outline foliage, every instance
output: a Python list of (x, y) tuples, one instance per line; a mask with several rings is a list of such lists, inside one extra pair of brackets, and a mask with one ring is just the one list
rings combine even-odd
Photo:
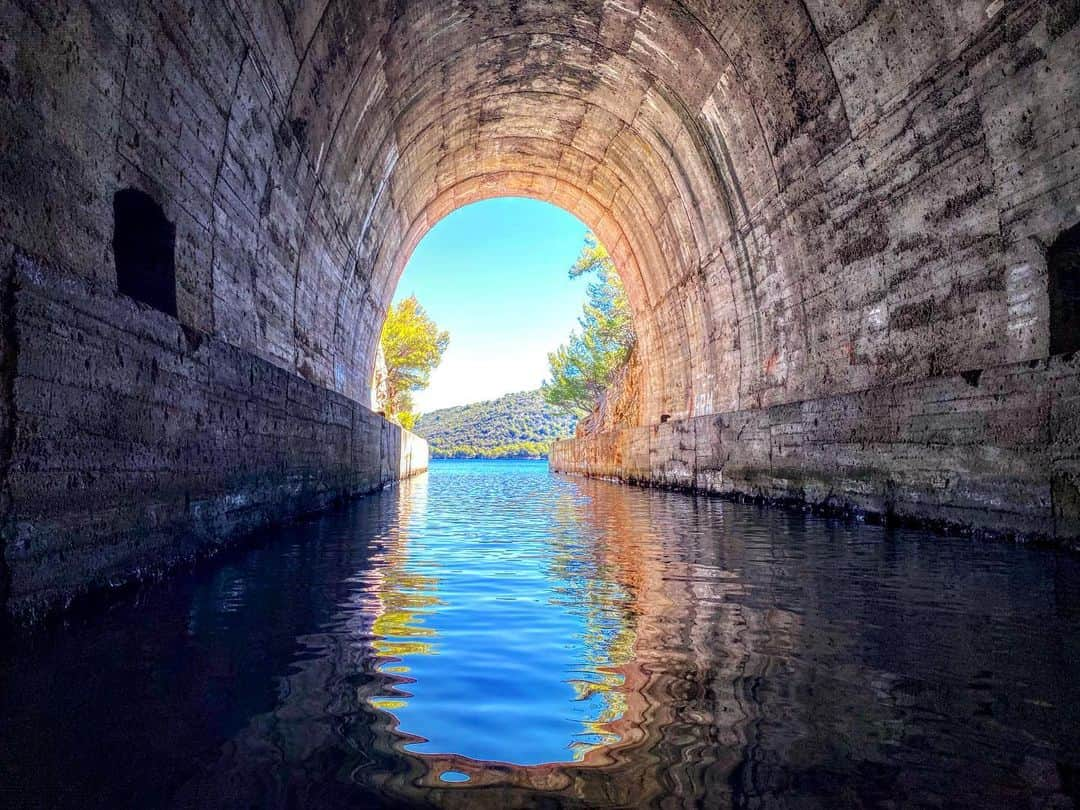
[(572, 435), (575, 422), (574, 418), (545, 403), (539, 391), (508, 394), (495, 400), (438, 410), (420, 416), (413, 431), (428, 440), (434, 458), (526, 458), (547, 456), (552, 441)]
[(433, 448), (431, 454), (433, 458), (477, 459), (506, 459), (545, 458), (550, 454), (551, 442), (530, 442), (526, 441), (488, 447), (477, 447), (473, 445), (456, 445), (449, 447)]
[(625, 364), (635, 342), (629, 302), (625, 290), (607, 251), (590, 232), (577, 260), (569, 272), (571, 279), (591, 274), (596, 278), (588, 284), (583, 312), (579, 319), (580, 330), (571, 333), (568, 343), (562, 345), (548, 355), (550, 378), (541, 388), (545, 401), (575, 416), (583, 416), (595, 409), (617, 371)]
[(449, 343), (449, 333), (439, 329), (413, 295), (390, 307), (381, 335), (381, 344), (387, 369), (387, 412), (390, 418), (408, 429), (412, 428), (416, 421), (411, 393), (426, 388), (430, 381), (431, 372), (438, 366)]

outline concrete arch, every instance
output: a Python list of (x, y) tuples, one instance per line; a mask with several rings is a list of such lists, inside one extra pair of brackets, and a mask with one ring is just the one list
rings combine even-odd
[[(0, 583), (21, 604), (44, 604), (153, 560), (388, 479), (399, 473), (409, 439), (366, 412), (375, 338), (405, 256), (431, 222), (465, 202), (501, 194), (530, 195), (565, 207), (599, 232), (626, 274), (644, 351), (638, 424), (605, 424), (603, 435), (559, 449), (559, 468), (732, 493), (784, 498), (1059, 537), (1077, 534), (1076, 358), (1050, 358), (1046, 247), (1075, 222), (1080, 189), (1079, 21), (1071, 2), (955, 0), (225, 0), (219, 3), (8, 0), (0, 59), (0, 312), (6, 356), (0, 452), (8, 543)], [(151, 195), (176, 228), (176, 321), (118, 296), (111, 240), (113, 194), (128, 187)], [(44, 574), (64, 555), (76, 560), (70, 583)], [(139, 553), (122, 538), (157, 532)]]
[[(569, 212), (586, 224), (611, 251), (632, 302), (635, 320), (647, 323), (649, 311), (637, 258), (632, 244), (619, 221), (585, 192), (566, 181), (538, 173), (519, 171), (504, 171), (467, 178), (444, 190), (414, 219), (396, 254), (389, 258), (386, 288), (376, 293), (379, 301), (389, 300), (412, 252), (427, 233), (443, 218), (458, 209), (478, 201), (510, 195), (530, 198), (551, 203)], [(669, 353), (664, 341), (679, 340), (678, 334), (660, 335), (642, 328), (640, 337), (642, 352), (653, 372), (646, 377), (650, 385), (643, 404), (646, 413), (659, 412), (668, 405), (661, 394), (673, 387), (668, 381), (670, 376), (679, 373), (679, 369), (664, 362)], [(368, 343), (355, 349), (358, 354), (374, 357), (377, 332), (359, 336)]]

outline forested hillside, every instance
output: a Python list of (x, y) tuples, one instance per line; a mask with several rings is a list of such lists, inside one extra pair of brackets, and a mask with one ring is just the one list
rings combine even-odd
[(545, 457), (553, 440), (571, 436), (577, 419), (545, 403), (539, 390), (505, 395), (498, 399), (438, 410), (419, 417), (413, 429), (415, 433), (427, 439), (434, 458), (516, 458)]

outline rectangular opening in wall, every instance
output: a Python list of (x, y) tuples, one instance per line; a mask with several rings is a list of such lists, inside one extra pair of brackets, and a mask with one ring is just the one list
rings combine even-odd
[(1050, 355), (1080, 351), (1080, 222), (1059, 235), (1047, 254), (1048, 286), (1050, 309)]
[(165, 216), (161, 206), (152, 198), (140, 190), (128, 188), (114, 194), (114, 231), (113, 244), (119, 292), (133, 298), (173, 317), (177, 316), (175, 282), (175, 226)]

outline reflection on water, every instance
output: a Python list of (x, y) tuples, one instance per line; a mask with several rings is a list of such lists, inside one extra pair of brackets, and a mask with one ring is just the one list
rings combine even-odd
[(12, 643), (0, 663), (0, 804), (52, 807), (425, 806), (902, 807), (1070, 807), (1080, 796), (1080, 559), (1041, 550), (949, 539), (550, 475), (542, 463), (445, 461), (424, 476), (335, 514), (276, 532), (263, 546), (139, 593), (107, 610)]
[[(399, 518), (388, 532), (370, 593), (377, 671), (386, 676), (385, 691), (370, 701), (373, 706), (391, 713), (410, 753), (453, 756), (457, 767), (469, 773), (492, 761), (516, 765), (585, 761), (589, 753), (620, 738), (610, 725), (626, 713), (622, 668), (631, 659), (636, 618), (629, 583), (622, 581), (621, 571), (602, 558), (603, 538), (581, 520), (583, 502), (572, 490), (554, 487), (546, 474), (504, 474), (501, 467), (456, 465), (438, 479), (438, 497), (428, 499), (429, 481), (423, 478), (407, 486), (399, 501)], [(509, 510), (482, 508), (490, 497), (513, 504)], [(526, 473), (543, 472), (533, 463), (516, 468)]]

